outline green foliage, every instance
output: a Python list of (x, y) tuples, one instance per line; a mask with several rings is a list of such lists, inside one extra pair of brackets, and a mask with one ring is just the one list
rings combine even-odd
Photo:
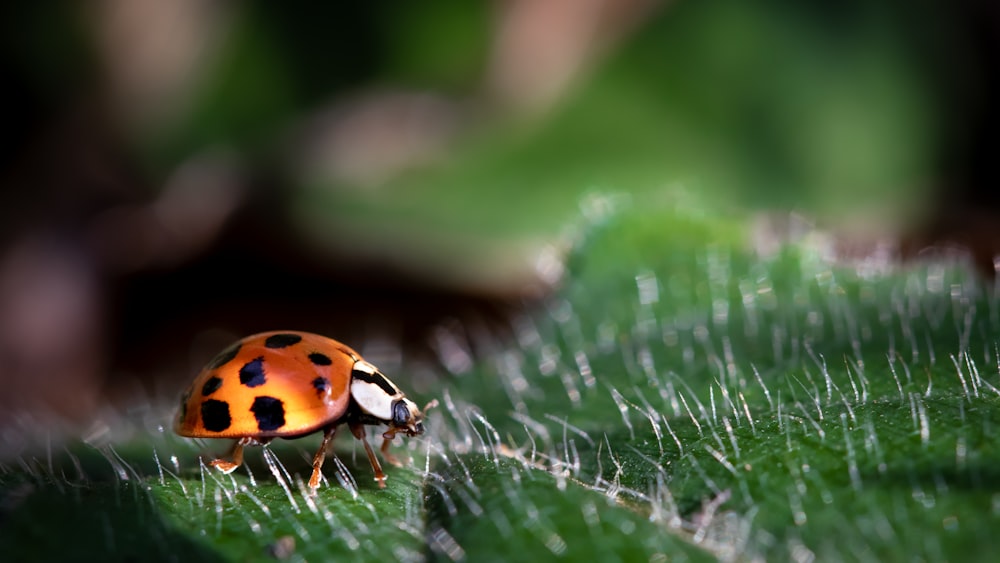
[[(248, 453), (248, 466), (227, 477), (198, 463), (197, 453), (224, 447), (181, 439), (159, 430), (140, 430), (93, 445), (80, 444), (37, 460), (25, 456), (0, 470), (0, 547), (22, 558), (71, 552), (123, 558), (143, 545), (156, 546), (152, 559), (265, 559), (291, 543), (293, 559), (508, 560), (515, 557), (626, 561), (750, 557), (785, 559), (991, 559), (1000, 503), (995, 469), (998, 465), (997, 303), (993, 292), (956, 267), (931, 264), (896, 271), (881, 261), (839, 265), (826, 259), (818, 232), (769, 256), (748, 248), (749, 232), (740, 223), (681, 208), (628, 204), (612, 215), (592, 215), (571, 258), (567, 285), (541, 310), (514, 320), (517, 341), (501, 346), (467, 371), (441, 379), (433, 393), (443, 404), (430, 412), (427, 437), (406, 441), (412, 465), (390, 469), (387, 489), (377, 489), (359, 447), (340, 443), (339, 462), (328, 461), (325, 485), (313, 499), (303, 486), (315, 437)], [(138, 429), (165, 424), (170, 412), (151, 411), (133, 425)], [(63, 521), (61, 542), (43, 542), (53, 513)]]
[[(310, 242), (350, 253), (361, 243), (379, 257), (415, 270), (430, 262), (430, 271), (457, 271), (473, 263), (486, 270), (497, 253), (483, 253), (487, 246), (512, 247), (555, 238), (576, 213), (574, 203), (593, 191), (623, 192), (644, 199), (683, 193), (689, 207), (737, 214), (742, 222), (748, 210), (797, 209), (814, 218), (889, 231), (924, 214), (937, 132), (926, 82), (915, 56), (900, 37), (906, 26), (876, 10), (852, 4), (833, 22), (820, 9), (779, 1), (760, 6), (718, 2), (681, 2), (660, 11), (590, 71), (580, 85), (540, 119), (488, 118), (458, 133), (447, 148), (447, 158), (417, 166), (374, 188), (344, 185), (342, 179), (290, 172), (296, 192), (289, 209), (292, 225)], [(647, 248), (622, 246), (627, 252), (645, 253)]]
[(413, 87), (466, 91), (478, 80), (488, 58), (488, 43), (491, 37), (489, 5), (458, 0), (439, 0), (418, 4), (399, 2), (381, 8), (379, 21), (382, 25), (381, 36), (387, 44), (384, 49), (385, 73), (391, 81)]

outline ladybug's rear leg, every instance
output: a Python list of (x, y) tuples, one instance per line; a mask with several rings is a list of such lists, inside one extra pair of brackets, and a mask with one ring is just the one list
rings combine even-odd
[(364, 425), (359, 423), (351, 423), (350, 428), (354, 437), (361, 441), (364, 446), (375, 475), (375, 479), (380, 488), (385, 488), (385, 484), (386, 476), (383, 472), (381, 466), (370, 445), (367, 439)]
[(324, 430), (324, 436), (322, 442), (313, 459), (313, 469), (309, 484), (310, 489), (314, 491), (319, 487), (321, 476), (321, 470), (325, 457), (327, 451), (336, 433), (336, 426), (332, 426)]
[(209, 465), (218, 469), (224, 473), (229, 474), (239, 467), (243, 462), (243, 450), (244, 446), (253, 445), (265, 445), (270, 440), (260, 440), (248, 437), (245, 437), (235, 441), (228, 455), (232, 461), (228, 461), (222, 458), (212, 460)]

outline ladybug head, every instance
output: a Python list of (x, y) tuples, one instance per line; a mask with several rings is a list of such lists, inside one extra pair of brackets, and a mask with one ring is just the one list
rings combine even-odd
[(363, 360), (357, 360), (352, 370), (350, 391), (352, 400), (361, 412), (389, 426), (386, 436), (392, 436), (399, 432), (410, 436), (417, 436), (424, 432), (422, 411), (411, 400), (407, 399), (397, 387), (372, 365)]
[(423, 434), (424, 430), (422, 422), (423, 414), (416, 405), (410, 400), (404, 397), (393, 403), (392, 410), (392, 418), (390, 424), (391, 428), (404, 433), (411, 437)]

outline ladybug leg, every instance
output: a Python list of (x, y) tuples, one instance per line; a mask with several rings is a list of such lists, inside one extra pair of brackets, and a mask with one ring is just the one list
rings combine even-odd
[(321, 444), (314, 456), (312, 464), (313, 468), (312, 474), (309, 481), (309, 488), (313, 491), (319, 488), (321, 476), (321, 468), (324, 462), (325, 456), (336, 433), (336, 426), (331, 426), (324, 431), (324, 436)]
[(231, 462), (221, 458), (210, 461), (209, 465), (216, 468), (226, 474), (232, 473), (236, 469), (243, 463), (243, 449), (245, 445), (250, 445), (258, 443), (250, 438), (242, 438), (234, 442), (234, 443), (228, 455), (232, 460)]
[(364, 425), (357, 423), (351, 423), (350, 428), (355, 438), (361, 441), (364, 446), (375, 475), (375, 479), (380, 488), (385, 488), (385, 483), (386, 477), (382, 470), (381, 466), (375, 454), (366, 438)]
[(387, 432), (382, 435), (384, 439), (380, 451), (386, 462), (395, 466), (400, 467), (404, 464), (396, 456), (389, 451), (389, 447), (393, 440), (395, 432)]

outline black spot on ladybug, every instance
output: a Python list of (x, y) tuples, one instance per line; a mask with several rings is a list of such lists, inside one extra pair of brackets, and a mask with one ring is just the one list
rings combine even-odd
[(205, 401), (201, 405), (201, 411), (202, 423), (206, 430), (217, 432), (223, 431), (230, 427), (232, 420), (230, 414), (228, 402), (210, 399)]
[(239, 371), (240, 382), (248, 387), (256, 387), (264, 384), (266, 381), (263, 364), (265, 358), (259, 357), (244, 365)]
[(325, 377), (320, 376), (311, 381), (313, 386), (319, 395), (323, 394), (329, 386), (329, 380)]
[(308, 358), (314, 365), (323, 366), (328, 366), (332, 364), (332, 361), (330, 357), (321, 353), (316, 352), (309, 354)]
[(251, 409), (258, 423), (259, 430), (264, 431), (271, 431), (279, 429), (285, 425), (284, 410), (283, 404), (281, 400), (274, 397), (266, 396), (260, 396), (255, 399)]
[(211, 370), (217, 369), (233, 360), (238, 354), (241, 348), (241, 343), (236, 343), (217, 355), (217, 356), (210, 361), (206, 368), (206, 369)]
[(278, 349), (287, 347), (296, 344), (302, 340), (301, 335), (286, 333), (276, 334), (268, 337), (264, 342), (265, 347), (272, 349)]
[(222, 384), (222, 379), (214, 376), (208, 379), (203, 386), (201, 392), (202, 396), (209, 396), (220, 388)]

